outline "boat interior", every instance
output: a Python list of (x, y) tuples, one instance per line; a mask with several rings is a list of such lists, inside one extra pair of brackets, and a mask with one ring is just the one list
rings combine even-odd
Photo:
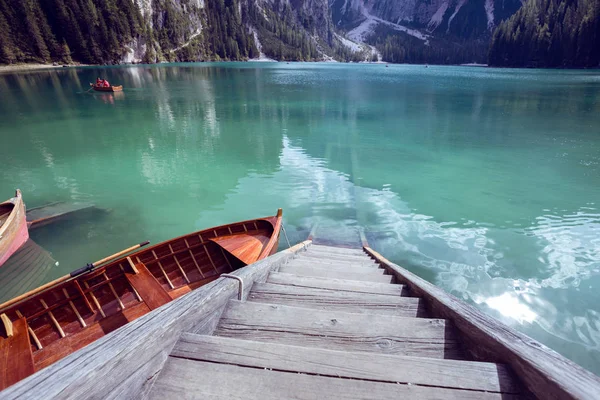
[(5, 203), (7, 204), (0, 204), (0, 228), (4, 224), (10, 215), (14, 208), (14, 204), (10, 203)]
[(217, 279), (221, 274), (233, 271), (268, 255), (277, 249), (278, 235), (272, 242), (277, 217), (242, 222), (193, 233), (147, 248), (107, 264), (91, 272), (78, 276), (0, 311), (15, 323), (21, 319), (29, 333), (30, 350), (22, 352), (24, 359), (14, 361), (27, 363), (32, 357), (34, 370), (42, 369), (125, 324), (198, 287)]

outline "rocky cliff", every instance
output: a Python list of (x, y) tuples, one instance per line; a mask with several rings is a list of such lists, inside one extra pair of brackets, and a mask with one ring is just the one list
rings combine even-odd
[(522, 5), (520, 0), (0, 0), (0, 63), (61, 61), (59, 62), (110, 63), (220, 60), (242, 60), (262, 57), (283, 60), (328, 60), (353, 61), (381, 59), (392, 62), (416, 62), (447, 63), (484, 61), (492, 31), (498, 23), (513, 14)]
[(522, 6), (522, 0), (365, 0), (333, 0), (331, 5), (333, 21), (336, 27), (350, 29), (373, 19), (382, 25), (387, 23), (417, 29), (424, 34), (443, 35), (454, 35), (465, 38), (488, 36), (499, 22), (514, 14)]
[(354, 41), (372, 44), (390, 61), (401, 62), (455, 62), (484, 61), (491, 35), (497, 24), (514, 14), (522, 5), (522, 0), (332, 0), (331, 5), (333, 23), (339, 29), (347, 32), (348, 38)]

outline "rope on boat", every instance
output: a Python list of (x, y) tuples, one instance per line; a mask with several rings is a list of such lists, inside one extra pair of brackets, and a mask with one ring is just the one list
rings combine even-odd
[(281, 227), (283, 231), (286, 241), (288, 245), (288, 248), (291, 248), (291, 245), (286, 232), (284, 225), (282, 223)]

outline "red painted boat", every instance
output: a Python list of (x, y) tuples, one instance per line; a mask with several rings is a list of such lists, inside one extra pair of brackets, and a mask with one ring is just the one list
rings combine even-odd
[(0, 204), (0, 266), (27, 241), (29, 237), (26, 219), (25, 207), (20, 190), (17, 189), (14, 197)]
[(196, 288), (218, 279), (221, 274), (231, 272), (277, 252), (282, 218), (281, 208), (274, 216), (239, 222), (198, 231), (131, 253), (120, 252), (60, 279), (0, 305), (0, 390), (57, 361), (112, 331), (185, 294)]
[(95, 91), (106, 92), (119, 92), (123, 90), (123, 89), (122, 85), (116, 86), (110, 86), (106, 87), (98, 85), (92, 84), (90, 82), (90, 84), (93, 88)]

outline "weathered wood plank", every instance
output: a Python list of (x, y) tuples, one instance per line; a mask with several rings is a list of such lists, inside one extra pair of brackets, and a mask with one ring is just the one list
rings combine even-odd
[(314, 277), (297, 275), (292, 273), (272, 272), (267, 279), (267, 282), (276, 284), (287, 285), (298, 287), (316, 288), (341, 291), (393, 295), (404, 296), (408, 296), (408, 291), (405, 286), (396, 284), (369, 282), (340, 279)]
[(451, 320), (460, 332), (461, 337), (466, 344), (465, 349), (475, 360), (500, 362), (510, 366), (533, 394), (542, 399), (586, 399), (597, 398), (600, 391), (600, 378), (545, 346), (523, 334), (518, 332), (440, 289), (412, 273), (391, 262), (367, 246), (365, 250), (379, 260), (390, 272), (395, 274), (398, 280), (410, 284), (411, 293), (429, 302), (429, 309), (433, 315)]
[(86, 203), (76, 203), (56, 202), (27, 210), (26, 215), (27, 222), (30, 230), (33, 229), (44, 226), (55, 221), (66, 217), (72, 214), (96, 208), (94, 204)]
[(312, 244), (307, 250), (307, 252), (318, 252), (333, 253), (345, 255), (367, 255), (362, 249), (358, 248), (353, 249), (347, 248), (320, 245)]
[(465, 361), (432, 359), (428, 358), (374, 354), (359, 352), (344, 352), (325, 349), (257, 342), (223, 337), (184, 333), (174, 347), (171, 356), (182, 358), (260, 368), (266, 368), (284, 371), (395, 383), (409, 384), (504, 393), (521, 393), (522, 389), (506, 365), (499, 364)]
[(372, 260), (370, 256), (364, 252), (352, 254), (335, 252), (336, 251), (328, 251), (316, 250), (313, 247), (304, 252), (299, 256), (327, 257), (343, 259), (361, 259)]
[[(207, 318), (212, 320), (229, 299), (237, 297), (238, 283), (232, 279), (221, 278), (169, 303), (122, 327), (52, 365), (32, 375), (1, 392), (0, 397), (4, 400), (19, 399), (45, 399), (118, 398), (137, 399), (144, 395), (149, 386), (154, 382), (153, 378), (167, 356), (166, 349), (170, 350), (182, 332), (192, 330), (201, 325), (209, 329), (213, 324), (206, 324)], [(254, 281), (264, 281), (271, 270), (286, 262), (297, 251), (311, 242), (305, 242), (233, 272), (246, 282), (248, 289)], [(208, 330), (197, 332), (207, 334), (213, 333)], [(140, 369), (145, 375), (140, 376)]]
[(322, 267), (340, 266), (354, 268), (362, 268), (377, 269), (381, 267), (375, 263), (359, 263), (337, 262), (330, 262), (326, 260), (299, 257), (290, 261), (287, 265), (295, 266), (300, 265), (300, 266), (304, 265)]
[(395, 354), (437, 358), (462, 359), (457, 340), (450, 324), (440, 319), (406, 318), (375, 314), (357, 314), (334, 311), (326, 311), (278, 305), (249, 302), (230, 301), (215, 331), (216, 335), (277, 343), (319, 347), (337, 350), (360, 351), (388, 354)]
[(0, 268), (0, 286), (2, 289), (0, 292), (0, 303), (4, 302), (24, 293), (39, 286), (44, 283), (49, 271), (56, 265), (56, 260), (52, 259), (51, 255), (45, 250), (38, 245), (31, 239), (27, 240)]
[(374, 263), (374, 261), (365, 255), (366, 256), (345, 256), (329, 254), (316, 254), (308, 251), (298, 256), (298, 258), (320, 260), (329, 262), (357, 263), (357, 264), (364, 263)]
[(285, 273), (291, 273), (304, 276), (308, 276), (328, 278), (341, 279), (360, 281), (366, 281), (384, 283), (391, 283), (393, 278), (391, 275), (384, 275), (382, 270), (376, 271), (362, 270), (358, 272), (353, 270), (349, 271), (343, 268), (329, 268), (307, 267), (293, 267), (285, 265), (280, 267), (279, 271)]
[(375, 267), (355, 266), (350, 266), (346, 264), (341, 263), (335, 264), (323, 264), (313, 263), (302, 259), (298, 259), (290, 262), (284, 266), (289, 269), (298, 267), (303, 268), (312, 268), (325, 269), (331, 271), (335, 271), (345, 273), (345, 272), (361, 274), (372, 274), (383, 275), (386, 271), (382, 268)]
[(192, 399), (231, 399), (236, 398), (268, 400), (293, 398), (298, 400), (311, 399), (400, 399), (405, 398), (418, 399), (513, 399), (518, 397), (511, 395), (428, 387), (413, 385), (406, 385), (335, 378), (250, 368), (233, 365), (219, 364), (170, 357), (148, 398), (158, 400), (179, 398)]
[(321, 310), (333, 310), (363, 314), (364, 313), (373, 313), (406, 317), (426, 317), (424, 303), (418, 298), (376, 294), (339, 291), (311, 288), (298, 287), (268, 283), (255, 283), (248, 296), (249, 301), (273, 304), (279, 304), (307, 308), (313, 308)]

